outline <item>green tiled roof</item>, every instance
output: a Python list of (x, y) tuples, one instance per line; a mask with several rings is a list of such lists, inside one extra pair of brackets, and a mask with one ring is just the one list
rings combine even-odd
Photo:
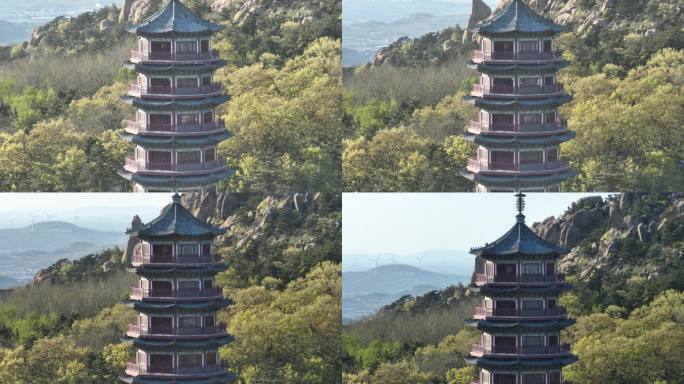
[(517, 221), (511, 229), (498, 239), (481, 247), (472, 249), (470, 253), (476, 255), (485, 257), (489, 256), (526, 254), (527, 255), (563, 255), (570, 251), (558, 246), (543, 239), (533, 232), (524, 222), (524, 216), (520, 213), (517, 217)]
[(486, 98), (471, 96), (465, 96), (463, 100), (473, 103), (478, 107), (489, 110), (522, 109), (552, 107), (559, 106), (572, 101), (572, 97), (566, 93), (560, 96), (539, 98), (517, 98), (513, 97), (507, 98)]
[(149, 238), (175, 236), (196, 237), (217, 236), (225, 233), (225, 230), (206, 223), (198, 219), (182, 206), (180, 195), (174, 194), (171, 204), (166, 206), (162, 211), (160, 216), (148, 223), (144, 225), (138, 230), (131, 233), (141, 238)]
[(188, 187), (197, 187), (209, 185), (225, 180), (232, 176), (236, 172), (228, 168), (220, 168), (215, 172), (199, 175), (190, 175), (186, 176), (180, 175), (143, 175), (136, 173), (134, 174), (122, 168), (116, 172), (126, 179), (149, 188), (156, 188), (172, 190)]
[(513, 0), (503, 9), (497, 14), (475, 26), (474, 30), (483, 35), (509, 34), (513, 33), (532, 34), (554, 34), (565, 31), (565, 27), (559, 25), (548, 19), (543, 18), (535, 12), (526, 4), (521, 0)]
[(204, 34), (209, 34), (220, 31), (222, 26), (205, 20), (194, 14), (182, 4), (180, 0), (170, 0), (165, 6), (147, 19), (140, 23), (129, 26), (125, 29), (130, 32), (148, 35), (175, 33)]
[(532, 136), (505, 136), (483, 135), (464, 135), (465, 139), (488, 148), (528, 148), (552, 145), (556, 145), (565, 142), (574, 138), (576, 134), (571, 131), (566, 131), (562, 133), (554, 135)]
[(148, 378), (140, 376), (133, 377), (125, 374), (120, 376), (120, 379), (124, 382), (131, 384), (222, 384), (233, 383), (236, 378), (235, 374), (225, 373), (220, 375), (209, 378), (195, 379), (167, 378)]
[(187, 108), (199, 108), (209, 106), (214, 107), (223, 104), (229, 100), (229, 95), (221, 95), (219, 96), (204, 98), (180, 99), (162, 99), (140, 98), (129, 96), (125, 96), (121, 97), (121, 100), (136, 107), (144, 109), (156, 109), (173, 108), (175, 107), (180, 109)]
[(469, 364), (475, 364), (479, 367), (486, 368), (495, 372), (497, 368), (501, 369), (505, 371), (523, 369), (528, 369), (560, 368), (578, 361), (576, 357), (569, 355), (565, 356), (548, 358), (500, 358), (490, 357), (470, 358), (466, 359)]
[(543, 175), (485, 175), (478, 173), (477, 174), (466, 170), (461, 171), (461, 175), (471, 180), (480, 184), (492, 187), (535, 187), (546, 186), (556, 184), (574, 177), (578, 174), (573, 169), (567, 169), (560, 172)]
[(527, 64), (523, 63), (511, 64), (500, 64), (478, 63), (470, 62), (466, 64), (469, 68), (474, 69), (480, 72), (487, 73), (548, 73), (555, 72), (570, 65), (568, 61), (563, 60), (561, 61), (556, 61), (543, 64)]
[(129, 69), (134, 70), (139, 73), (151, 74), (164, 73), (209, 73), (226, 66), (227, 62), (224, 60), (219, 60), (217, 61), (198, 64), (183, 64), (179, 63), (169, 64), (152, 64), (134, 63), (128, 62), (123, 65)]
[(127, 133), (122, 133), (121, 137), (125, 140), (129, 141), (147, 148), (168, 148), (191, 147), (197, 147), (215, 144), (228, 139), (232, 136), (229, 132), (224, 130), (224, 131), (218, 133), (201, 136), (169, 136), (135, 135)]

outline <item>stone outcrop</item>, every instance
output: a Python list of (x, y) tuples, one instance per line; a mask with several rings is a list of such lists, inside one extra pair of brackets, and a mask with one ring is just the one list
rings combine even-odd
[(124, 0), (119, 16), (119, 24), (125, 24), (136, 23), (142, 21), (147, 16), (160, 9), (163, 4), (165, 4), (166, 0)]
[(655, 241), (659, 240), (658, 231), (673, 231), (672, 227), (684, 226), (684, 195), (663, 195), (621, 194), (618, 198), (605, 200), (598, 197), (583, 199), (574, 204), (560, 217), (550, 217), (532, 226), (533, 230), (546, 240), (571, 249), (570, 253), (560, 260), (559, 271), (574, 273), (584, 279), (599, 269), (612, 273), (631, 268), (634, 273), (646, 278), (656, 276), (662, 268), (668, 267), (660, 261), (654, 261), (644, 254), (642, 260), (624, 260), (621, 256), (638, 246), (647, 248)]
[[(130, 235), (125, 248), (122, 254), (122, 263), (126, 263), (130, 262), (132, 256), (135, 248), (139, 241), (138, 237), (135, 235)], [(130, 230), (135, 231), (139, 230), (143, 224), (139, 216), (135, 215), (132, 220)]]
[(489, 17), (492, 13), (491, 9), (484, 1), (480, 0), (473, 0), (471, 10), (470, 16), (465, 30), (463, 36), (463, 42), (466, 42), (472, 38), (472, 33), (468, 30), (481, 21)]

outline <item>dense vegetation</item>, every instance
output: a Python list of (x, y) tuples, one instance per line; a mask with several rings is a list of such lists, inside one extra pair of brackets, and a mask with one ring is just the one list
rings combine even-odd
[[(587, 191), (637, 190), (641, 191), (680, 190), (684, 184), (683, 159), (680, 150), (684, 136), (679, 124), (684, 117), (684, 103), (682, 71), (682, 13), (677, 1), (623, 0), (609, 2), (588, 0), (575, 2), (576, 9), (567, 20), (571, 31), (558, 36), (557, 42), (572, 65), (561, 71), (561, 78), (575, 101), (561, 110), (578, 137), (563, 146), (562, 150), (580, 176), (563, 186), (564, 190)], [(457, 28), (426, 35), (422, 38), (398, 41), (378, 53), (376, 65), (359, 67), (346, 72), (344, 79), (345, 130), (349, 135), (343, 143), (344, 189), (352, 191), (459, 191), (471, 188), (471, 184), (457, 174), (469, 157), (474, 156), (474, 148), (460, 139), (468, 120), (473, 117), (473, 107), (457, 104), (456, 99), (468, 92), (476, 74), (463, 66), (474, 45), (461, 43)], [(431, 119), (416, 127), (415, 118), (420, 111), (429, 112)], [(551, 10), (561, 9), (568, 2), (554, 1)]]
[[(681, 363), (684, 356), (684, 201), (681, 195), (651, 194), (646, 195), (630, 194), (627, 199), (611, 198), (604, 202), (596, 199), (581, 201), (569, 208), (564, 217), (571, 218), (578, 210), (593, 209), (605, 211), (604, 219), (591, 223), (569, 256), (560, 262), (573, 289), (561, 297), (561, 302), (577, 320), (577, 324), (564, 331), (562, 338), (572, 344), (572, 351), (580, 360), (565, 369), (564, 374), (567, 380), (577, 384), (610, 383), (681, 383), (684, 379)], [(479, 334), (469, 327), (464, 327), (463, 319), (471, 315), (472, 307), (479, 298), (462, 288), (452, 287), (418, 297), (405, 297), (384, 308), (376, 315), (343, 328), (343, 338), (346, 355), (345, 382), (370, 384), (419, 383), (467, 384), (476, 379), (475, 370), (463, 364), (463, 357), (468, 355), (471, 343), (478, 341)], [(637, 224), (652, 221), (656, 223), (649, 235), (640, 237), (633, 231)]]
[[(338, 194), (320, 194), (304, 209), (294, 207), (292, 196), (266, 196), (262, 199), (255, 195), (239, 200), (237, 210), (224, 221), (231, 232), (217, 243), (220, 253), (231, 268), (217, 276), (217, 283), (224, 286), (224, 294), (234, 300), (234, 305), (219, 313), (218, 319), (227, 325), (228, 332), (237, 340), (220, 350), (220, 355), (237, 375), (241, 384), (280, 383), (340, 383), (343, 351), (340, 339), (341, 297), (340, 255), (341, 249), (340, 213), (342, 200)], [(134, 274), (125, 271), (120, 250), (112, 250), (71, 262), (60, 262), (40, 273), (42, 282), (0, 294), (0, 382), (10, 384), (38, 383), (115, 384), (131, 355), (131, 346), (120, 341), (136, 314), (131, 308), (118, 303), (125, 299), (136, 278)]]
[[(233, 191), (279, 192), (301, 190), (339, 190), (341, 161), (340, 32), (339, 18), (341, 6), (337, 0), (287, 2), (264, 0), (258, 2), (259, 12), (241, 12), (239, 2), (232, 2), (219, 13), (212, 13), (209, 0), (186, 1), (192, 9), (221, 23), (226, 28), (215, 36), (213, 43), (230, 64), (215, 77), (231, 92), (232, 100), (218, 111), (235, 136), (219, 149), (238, 173), (223, 185)], [(16, 45), (7, 56), (0, 59), (0, 164), (0, 191), (125, 191), (131, 187), (115, 173), (132, 147), (118, 137), (122, 120), (132, 116), (133, 110), (117, 99), (125, 93), (133, 74), (121, 67), (134, 40), (118, 22), (116, 8), (109, 7), (72, 18), (59, 18), (37, 30), (30, 44)], [(45, 137), (53, 141), (46, 146)]]

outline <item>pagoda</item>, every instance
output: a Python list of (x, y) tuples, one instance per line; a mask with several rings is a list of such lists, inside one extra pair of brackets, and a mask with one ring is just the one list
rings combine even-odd
[(135, 144), (134, 155), (128, 158), (118, 174), (132, 182), (134, 191), (168, 191), (200, 189), (230, 177), (233, 173), (217, 156), (217, 144), (231, 137), (222, 121), (217, 118), (216, 108), (230, 98), (222, 92), (221, 84), (214, 82), (213, 73), (227, 64), (211, 46), (211, 36), (222, 28), (218, 25), (204, 20), (190, 12), (179, 0), (170, 0), (163, 8), (141, 23), (129, 26), (126, 30), (139, 36), (138, 48), (132, 51), (127, 67), (137, 72), (137, 80), (130, 86), (129, 93), (121, 99), (137, 108), (136, 117), (125, 122), (123, 138)]
[(476, 25), (472, 31), (480, 42), (482, 48), (476, 51), (468, 66), (479, 71), (481, 75), (478, 83), (473, 85), (472, 93), (464, 98), (479, 108), (478, 120), (469, 122), (465, 138), (477, 145), (476, 159), (470, 159), (462, 175), (476, 184), (475, 190), (479, 192), (510, 191), (540, 191), (559, 192), (561, 182), (576, 176), (568, 161), (560, 157), (559, 145), (575, 136), (559, 116), (558, 107), (570, 101), (571, 97), (557, 81), (557, 71), (569, 64), (554, 47), (553, 37), (565, 28), (541, 17), (521, 0), (513, 0), (498, 13)]
[(525, 218), (522, 212), (524, 207), (524, 194), (518, 192), (518, 212), (516, 224), (500, 238), (479, 248), (473, 248), (470, 252), (476, 256), (476, 270), (471, 288), (482, 295), (482, 305), (475, 308), (474, 318), (467, 323), (482, 331), (480, 343), (474, 345), (466, 361), (479, 367), (479, 384), (562, 384), (562, 367), (577, 361), (566, 344), (561, 343), (560, 336), (561, 330), (573, 324), (574, 320), (568, 318), (565, 308), (558, 306), (558, 295), (571, 288), (557, 272), (558, 258), (569, 251), (542, 239), (525, 225)]
[(128, 232), (133, 237), (138, 239), (131, 258), (131, 268), (141, 277), (133, 289), (128, 303), (139, 313), (136, 322), (128, 326), (127, 339), (135, 348), (135, 359), (130, 362), (121, 378), (125, 383), (140, 384), (221, 384), (234, 382), (234, 377), (219, 361), (217, 348), (230, 342), (232, 338), (225, 333), (225, 327), (217, 322), (216, 310), (229, 306), (230, 301), (223, 297), (222, 290), (215, 285), (215, 273), (228, 269), (213, 249), (212, 239), (226, 232), (203, 222), (191, 215), (181, 204), (179, 194), (174, 194), (172, 203), (163, 209), (159, 217)]

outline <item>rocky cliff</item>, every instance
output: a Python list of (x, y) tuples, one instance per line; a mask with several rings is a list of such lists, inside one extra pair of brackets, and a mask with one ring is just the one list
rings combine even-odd
[(684, 257), (684, 249), (680, 246), (684, 237), (684, 195), (674, 194), (623, 194), (604, 200), (597, 196), (580, 200), (574, 204), (560, 217), (550, 217), (539, 223), (535, 223), (532, 227), (540, 236), (547, 240), (571, 249), (570, 253), (562, 258), (559, 268), (562, 272), (582, 278), (588, 278), (598, 271), (612, 273), (623, 272), (646, 279), (656, 278), (668, 269), (672, 263), (680, 263)]

